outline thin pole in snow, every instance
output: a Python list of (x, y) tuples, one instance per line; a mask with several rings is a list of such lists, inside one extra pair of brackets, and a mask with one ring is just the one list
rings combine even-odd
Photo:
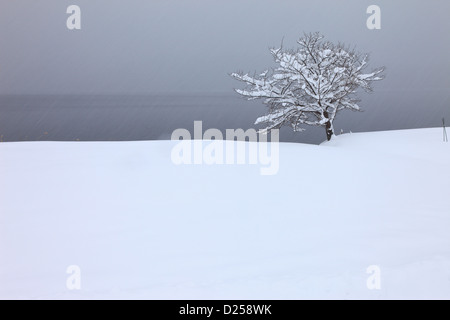
[(443, 126), (443, 138), (444, 142), (448, 142), (448, 139), (446, 131), (445, 123), (445, 119), (443, 118), (442, 118)]

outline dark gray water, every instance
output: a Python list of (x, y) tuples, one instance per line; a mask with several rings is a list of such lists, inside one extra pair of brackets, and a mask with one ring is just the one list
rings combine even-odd
[[(255, 128), (253, 123), (257, 117), (264, 114), (266, 109), (260, 101), (245, 101), (233, 93), (228, 94), (192, 95), (115, 96), (82, 96), (64, 95), (54, 96), (8, 95), (0, 96), (0, 141), (109, 141), (170, 139), (172, 131), (178, 128), (185, 128), (193, 132), (193, 121), (203, 120), (203, 130), (210, 128), (219, 128), (224, 134), (226, 129)], [(356, 132), (431, 127), (440, 126), (442, 117), (446, 117), (450, 124), (450, 93), (441, 91), (409, 92), (388, 91), (361, 95), (363, 112), (343, 111), (336, 120), (335, 127), (337, 134), (340, 130)], [(307, 127), (305, 132), (295, 133), (289, 128), (282, 128), (279, 140), (287, 142), (300, 142), (317, 144), (325, 140), (324, 128)]]

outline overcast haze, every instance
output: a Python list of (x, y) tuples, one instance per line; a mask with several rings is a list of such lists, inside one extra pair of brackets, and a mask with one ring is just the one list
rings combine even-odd
[[(228, 73), (238, 70), (261, 71), (274, 64), (267, 47), (279, 45), (283, 36), (286, 48), (296, 46), (295, 41), (303, 32), (320, 31), (327, 39), (353, 45), (361, 52), (371, 52), (371, 67), (387, 66), (386, 80), (376, 84), (376, 90), (434, 90), (446, 92), (450, 84), (450, 41), (448, 37), (450, 5), (448, 1), (335, 1), (252, 1), (248, 0), (222, 1), (188, 0), (155, 1), (79, 0), (75, 1), (49, 0), (44, 1), (17, 0), (0, 2), (0, 94), (81, 94), (129, 94), (229, 92), (232, 88), (241, 85), (229, 78)], [(79, 5), (82, 12), (82, 31), (69, 31), (66, 27), (66, 8), (73, 3)], [(366, 7), (374, 3), (381, 7), (382, 19), (382, 30), (367, 30), (366, 25)]]

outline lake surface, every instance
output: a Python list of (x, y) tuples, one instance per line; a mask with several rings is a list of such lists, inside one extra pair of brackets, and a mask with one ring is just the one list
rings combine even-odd
[[(241, 98), (236, 94), (180, 95), (119, 96), (69, 95), (0, 95), (0, 141), (120, 141), (169, 139), (174, 129), (183, 128), (193, 132), (193, 121), (203, 120), (203, 130), (210, 128), (218, 128), (225, 134), (225, 129), (255, 128), (254, 120), (266, 112), (266, 107), (259, 101), (248, 101)], [(389, 91), (361, 95), (362, 101), (360, 105), (364, 111), (360, 112), (343, 111), (335, 121), (336, 134), (342, 129), (346, 132), (356, 132), (403, 129), (441, 126), (443, 116), (450, 125), (450, 96), (448, 92), (438, 91), (412, 92), (406, 91)], [(317, 144), (325, 140), (325, 132), (323, 128), (307, 127), (305, 132), (293, 133), (291, 129), (286, 127), (280, 131), (280, 141)]]

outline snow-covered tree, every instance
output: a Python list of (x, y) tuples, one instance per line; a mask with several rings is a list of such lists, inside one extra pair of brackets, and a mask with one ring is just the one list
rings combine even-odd
[(323, 36), (318, 33), (305, 34), (305, 35), (296, 42), (300, 45), (297, 49), (286, 50), (282, 47), (270, 50), (278, 67), (253, 76), (240, 72), (231, 74), (232, 77), (247, 84), (246, 88), (234, 90), (249, 100), (262, 99), (268, 107), (268, 113), (256, 120), (255, 124), (266, 124), (265, 128), (259, 131), (263, 132), (286, 125), (291, 126), (294, 131), (303, 131), (301, 124), (325, 127), (328, 141), (334, 134), (333, 123), (339, 111), (346, 109), (359, 111), (358, 100), (356, 96), (357, 90), (360, 88), (368, 92), (372, 91), (371, 82), (383, 79), (382, 73), (384, 68), (378, 68), (368, 73), (364, 73), (368, 63), (368, 54), (361, 54), (341, 44), (335, 44), (323, 40)]

